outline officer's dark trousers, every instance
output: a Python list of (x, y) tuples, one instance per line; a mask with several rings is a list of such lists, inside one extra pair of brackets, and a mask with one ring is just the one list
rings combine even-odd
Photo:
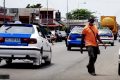
[(87, 66), (89, 74), (90, 73), (95, 73), (95, 65), (94, 65), (96, 61), (97, 57), (97, 55), (96, 48), (93, 46), (87, 46), (88, 53), (89, 57), (89, 62)]

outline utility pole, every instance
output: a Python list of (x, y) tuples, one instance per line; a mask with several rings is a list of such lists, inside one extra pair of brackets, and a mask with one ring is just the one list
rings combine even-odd
[(41, 19), (40, 10), (40, 5), (39, 7), (39, 25), (41, 23)]
[(79, 10), (79, 0), (78, 1), (78, 7), (77, 7)]
[(4, 22), (5, 24), (6, 15), (5, 4), (5, 0), (4, 1), (3, 3), (4, 7)]
[[(79, 0), (78, 1), (78, 7), (77, 7), (79, 11), (80, 9), (80, 4), (86, 4), (86, 2), (84, 2), (80, 3)], [(78, 14), (78, 18), (76, 19), (80, 20), (79, 13)], [(81, 15), (81, 17), (82, 17), (82, 16)]]
[(48, 0), (47, 1), (47, 29), (48, 27)]
[(41, 9), (40, 11), (41, 7), (41, 5), (40, 3), (38, 9), (39, 7), (39, 14), (38, 12), (39, 20), (39, 24), (41, 24), (41, 11), (40, 13)]
[(66, 18), (67, 28), (68, 26), (68, 0), (67, 1), (67, 11)]

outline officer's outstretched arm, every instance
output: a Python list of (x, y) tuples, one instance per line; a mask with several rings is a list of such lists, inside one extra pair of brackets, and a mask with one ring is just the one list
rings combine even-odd
[(100, 38), (100, 37), (97, 33), (97, 38), (100, 43), (104, 45), (103, 46), (105, 47), (105, 50), (107, 46), (104, 44)]

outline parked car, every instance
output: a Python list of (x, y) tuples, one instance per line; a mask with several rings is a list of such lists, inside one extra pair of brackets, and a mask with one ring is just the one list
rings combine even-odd
[(64, 41), (67, 36), (67, 33), (64, 31), (60, 31), (60, 33), (62, 37), (62, 38)]
[(48, 32), (47, 36), (46, 34), (47, 40), (51, 43), (53, 42), (51, 41), (56, 41), (56, 36), (50, 32)]
[(76, 27), (72, 29), (68, 36), (67, 41), (67, 45), (66, 43), (67, 49), (67, 50), (71, 50), (71, 47), (78, 47), (82, 46), (82, 40), (81, 42), (82, 36), (82, 32), (83, 28), (79, 27)]
[(109, 29), (97, 29), (99, 30), (99, 34), (100, 38), (101, 39), (103, 43), (107, 44), (111, 44), (111, 46), (114, 46), (114, 37), (112, 31)]
[(54, 43), (56, 40), (56, 36), (54, 35), (50, 32), (45, 36), (47, 36), (47, 40), (51, 43), (52, 43), (53, 46), (54, 44)]
[(39, 66), (40, 64), (41, 66), (42, 60), (44, 60), (46, 64), (50, 64), (51, 62), (51, 57), (52, 53), (51, 46), (47, 39), (41, 34), (40, 29), (37, 25), (27, 24), (4, 24), (0, 29), (0, 61), (3, 60), (5, 60), (7, 64), (13, 63), (11, 62), (15, 59), (27, 59), (33, 61), (33, 65)]
[(52, 30), (51, 32), (56, 38), (56, 42), (61, 42), (62, 40), (62, 36), (59, 30)]

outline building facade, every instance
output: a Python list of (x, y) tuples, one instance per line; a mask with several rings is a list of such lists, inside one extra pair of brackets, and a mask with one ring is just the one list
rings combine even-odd
[(0, 21), (1, 23), (6, 22), (13, 22), (17, 20), (21, 21), (23, 23), (36, 23), (42, 26), (47, 27), (53, 29), (58, 28), (56, 27), (61, 27), (64, 25), (62, 25), (55, 20), (54, 17), (54, 12), (55, 10), (51, 8), (7, 8), (5, 9), (5, 13), (4, 15), (4, 10), (1, 6), (0, 11)]

